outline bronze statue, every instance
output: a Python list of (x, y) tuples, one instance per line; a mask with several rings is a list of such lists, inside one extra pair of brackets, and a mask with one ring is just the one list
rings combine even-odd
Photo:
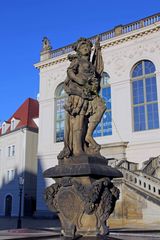
[(66, 104), (64, 107), (67, 112), (65, 128), (64, 149), (59, 153), (58, 159), (62, 159), (66, 157), (74, 156), (78, 156), (82, 154), (95, 154), (99, 153), (100, 147), (96, 142), (93, 137), (93, 132), (100, 121), (106, 108), (105, 103), (99, 95), (100, 86), (100, 82), (103, 71), (103, 60), (101, 54), (101, 49), (98, 37), (97, 39), (93, 56), (91, 62), (90, 59), (91, 58), (92, 42), (85, 38), (81, 38), (75, 43), (74, 48), (76, 54), (71, 55), (67, 56), (71, 63), (67, 70), (67, 77), (64, 83), (65, 90), (68, 95), (68, 99)]

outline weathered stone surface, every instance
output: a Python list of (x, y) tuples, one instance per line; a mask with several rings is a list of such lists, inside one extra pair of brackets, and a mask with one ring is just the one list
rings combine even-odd
[(114, 212), (109, 218), (109, 219), (108, 223), (111, 228), (127, 228), (132, 226), (132, 228), (139, 229), (148, 228), (151, 226), (160, 226), (160, 203), (158, 202), (153, 201), (154, 199), (154, 195), (152, 200), (149, 194), (145, 194), (145, 192), (143, 191), (137, 191), (139, 190), (130, 186), (132, 185), (128, 185), (124, 179), (117, 179), (113, 181), (115, 186), (119, 188), (121, 193), (118, 202), (117, 202), (115, 207)]
[(96, 175), (98, 179), (98, 176), (102, 177), (106, 176), (110, 178), (117, 178), (122, 177), (122, 173), (116, 169), (111, 167), (107, 165), (108, 161), (108, 160), (103, 157), (99, 156), (80, 155), (82, 156), (78, 157), (74, 157), (66, 159), (58, 165), (49, 169), (44, 172), (44, 177), (54, 178), (58, 177), (69, 176), (92, 176)]
[(53, 211), (57, 212), (62, 224), (62, 232), (64, 236), (74, 238), (78, 235), (86, 236), (95, 236), (100, 235), (104, 236), (108, 234), (108, 228), (106, 222), (109, 217), (109, 215), (113, 212), (116, 202), (119, 197), (119, 191), (107, 177), (101, 178), (97, 180), (96, 177), (80, 176), (82, 177), (67, 177), (55, 178), (56, 183), (47, 188), (45, 194), (45, 198), (49, 208)]
[(67, 70), (67, 77), (64, 83), (66, 93), (68, 94), (68, 100), (64, 107), (66, 111), (65, 128), (64, 147), (57, 157), (59, 161), (58, 165), (49, 169), (44, 172), (44, 177), (55, 179), (55, 183), (48, 187), (45, 192), (45, 197), (47, 205), (52, 211), (56, 211), (60, 219), (62, 227), (62, 235), (73, 239), (79, 236), (90, 236), (95, 237), (97, 236), (105, 238), (109, 232), (106, 222), (113, 211), (117, 200), (119, 197), (119, 190), (115, 187), (111, 181), (114, 178), (122, 177), (121, 172), (107, 165), (109, 159), (106, 159), (100, 155), (100, 145), (96, 143), (93, 137), (93, 132), (100, 121), (106, 108), (105, 103), (99, 95), (100, 87), (100, 81), (103, 70), (103, 62), (99, 40), (98, 38), (95, 45), (95, 50), (91, 61), (90, 62), (92, 44), (90, 40), (81, 37), (76, 43), (74, 47), (76, 54), (67, 56), (71, 63)]
[(93, 133), (96, 127), (101, 120), (102, 116), (106, 109), (105, 101), (99, 96), (101, 76), (102, 76), (104, 66), (102, 57), (101, 52), (100, 42), (98, 37), (95, 46), (95, 47), (92, 59), (91, 58), (91, 54), (93, 43), (88, 39), (84, 38), (80, 38), (74, 45), (74, 49), (76, 53), (72, 55), (68, 55), (68, 60), (71, 62), (67, 70), (67, 76), (64, 82), (64, 88), (68, 96), (67, 102), (64, 107), (66, 111), (65, 127), (64, 146), (63, 150), (59, 153), (58, 157), (59, 161), (72, 156), (79, 156), (84, 154), (90, 154), (92, 155), (99, 154), (100, 150), (100, 145), (95, 141), (93, 137)]

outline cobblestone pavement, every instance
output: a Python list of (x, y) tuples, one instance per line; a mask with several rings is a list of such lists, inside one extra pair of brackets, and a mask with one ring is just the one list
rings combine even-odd
[(53, 240), (53, 237), (59, 239), (58, 238), (60, 231), (60, 223), (58, 219), (46, 219), (26, 218), (22, 218), (22, 229), (17, 229), (17, 218), (10, 218), (0, 217), (0, 240), (17, 239), (47, 239), (49, 238)]
[(112, 235), (111, 233), (111, 236), (114, 236), (112, 237), (117, 238), (121, 240), (160, 240), (160, 234), (155, 233), (149, 234), (151, 233), (139, 233), (139, 234), (121, 235), (122, 234), (117, 235), (116, 233), (116, 235), (114, 234)]
[[(58, 219), (45, 219), (27, 218), (22, 218), (22, 228), (28, 228), (37, 229), (35, 228), (42, 229), (50, 228), (55, 229), (59, 229), (60, 231), (60, 223)], [(17, 218), (13, 218), (0, 217), (0, 230), (11, 229), (16, 229), (17, 227)]]
[[(60, 240), (60, 223), (58, 219), (46, 219), (26, 218), (22, 218), (22, 229), (16, 229), (17, 225), (17, 218), (7, 218), (1, 217), (0, 220), (0, 240), (15, 239), (35, 239), (56, 240)], [(115, 229), (117, 230), (112, 230), (108, 239), (110, 240), (114, 239), (114, 240), (118, 239), (123, 240), (160, 240), (160, 231), (157, 230), (153, 231), (155, 230), (150, 231), (145, 229), (140, 231), (135, 229)]]

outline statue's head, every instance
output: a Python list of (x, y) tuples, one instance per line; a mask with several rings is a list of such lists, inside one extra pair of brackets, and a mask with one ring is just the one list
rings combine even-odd
[(74, 44), (73, 49), (79, 54), (77, 55), (84, 56), (90, 56), (92, 47), (93, 46), (91, 41), (85, 38), (81, 38)]

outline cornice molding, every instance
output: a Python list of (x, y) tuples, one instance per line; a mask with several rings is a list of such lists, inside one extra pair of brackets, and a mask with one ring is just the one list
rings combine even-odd
[[(130, 35), (131, 36), (126, 36), (122, 38), (114, 40), (112, 38), (112, 41), (107, 43), (102, 44), (101, 46), (102, 50), (107, 48), (122, 44), (122, 43), (137, 39), (138, 38), (149, 35), (150, 34), (160, 31), (160, 26), (156, 26), (155, 28), (149, 29), (142, 32), (138, 32), (138, 33)], [(67, 56), (69, 54), (64, 54), (66, 55), (62, 57), (57, 59), (53, 59), (53, 58), (48, 60), (48, 61), (38, 63), (34, 65), (37, 69), (42, 69), (53, 65), (67, 61), (68, 61)]]

